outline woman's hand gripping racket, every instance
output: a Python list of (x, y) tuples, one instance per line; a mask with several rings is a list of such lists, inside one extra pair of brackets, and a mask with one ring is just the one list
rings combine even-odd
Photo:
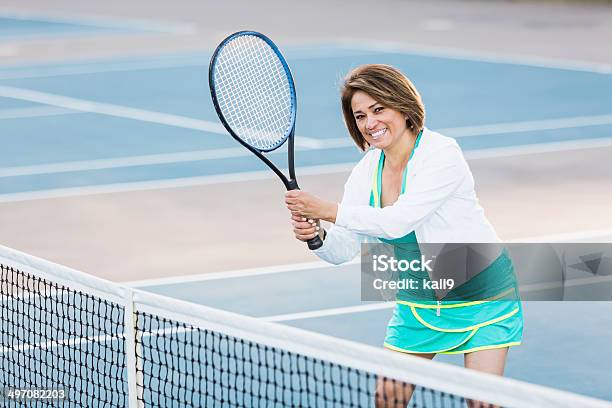
[[(213, 103), (220, 120), (231, 136), (256, 155), (277, 174), (288, 190), (298, 189), (294, 166), (294, 138), (297, 104), (295, 88), (292, 76), (286, 61), (277, 47), (269, 38), (257, 32), (249, 31), (241, 31), (231, 35), (221, 42), (213, 54), (209, 68), (209, 82)], [(262, 153), (272, 151), (280, 147), (288, 139), (288, 151), (289, 179)], [(312, 250), (322, 247), (323, 242), (318, 236), (308, 241), (308, 247)]]

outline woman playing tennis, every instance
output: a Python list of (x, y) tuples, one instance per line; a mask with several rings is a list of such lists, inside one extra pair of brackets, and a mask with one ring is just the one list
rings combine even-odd
[[(318, 234), (323, 240), (323, 246), (314, 252), (323, 260), (336, 264), (349, 261), (360, 252), (360, 243), (375, 240), (400, 247), (405, 244), (436, 243), (496, 243), (500, 241), (478, 202), (471, 172), (455, 140), (425, 128), (425, 109), (418, 91), (407, 77), (391, 66), (375, 64), (361, 66), (348, 73), (342, 88), (341, 101), (345, 123), (354, 142), (365, 154), (347, 179), (341, 204), (324, 200), (305, 191), (295, 190), (286, 193), (285, 202), (291, 213), (296, 238), (304, 242)], [(417, 301), (399, 291), (392, 319), (388, 324), (384, 347), (391, 350), (432, 359), (437, 353), (464, 354), (465, 367), (503, 376), (508, 348), (521, 343), (523, 323), (520, 301), (479, 301), (473, 302)], [(379, 380), (377, 392), (377, 406), (406, 406), (411, 397), (412, 387), (397, 393), (395, 384)], [(482, 272), (494, 276), (510, 274), (513, 265), (504, 250)], [(327, 232), (320, 228), (319, 223), (311, 220), (325, 220), (334, 224)]]

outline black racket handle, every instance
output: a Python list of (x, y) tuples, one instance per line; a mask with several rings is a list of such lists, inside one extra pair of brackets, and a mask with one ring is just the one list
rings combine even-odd
[(314, 250), (318, 249), (323, 246), (323, 242), (320, 237), (320, 236), (317, 235), (317, 236), (307, 241), (308, 246), (310, 250)]
[[(321, 238), (318, 235), (313, 238), (307, 241), (308, 246), (310, 250), (314, 250), (318, 249), (323, 246), (323, 242)], [(290, 190), (295, 190), (299, 189), (299, 187), (296, 180), (293, 179), (288, 181), (287, 189)]]

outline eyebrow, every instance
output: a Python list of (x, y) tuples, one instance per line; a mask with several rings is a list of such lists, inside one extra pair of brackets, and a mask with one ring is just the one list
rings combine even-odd
[[(375, 103), (369, 106), (368, 109), (372, 109), (375, 106), (380, 104), (379, 102), (375, 102)], [(362, 111), (358, 110), (356, 111), (354, 111), (353, 114), (359, 113), (363, 113)]]

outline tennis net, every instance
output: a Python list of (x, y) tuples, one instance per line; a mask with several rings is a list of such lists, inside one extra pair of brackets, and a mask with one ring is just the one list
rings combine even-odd
[(301, 330), (128, 288), (0, 246), (2, 304), (0, 308), (1, 326), (0, 384), (3, 406), (19, 405), (85, 407), (172, 407), (176, 406), (245, 407), (365, 407), (369, 406), (464, 407), (470, 401), (476, 406), (541, 407), (612, 407), (611, 403), (513, 380), (493, 376)]

